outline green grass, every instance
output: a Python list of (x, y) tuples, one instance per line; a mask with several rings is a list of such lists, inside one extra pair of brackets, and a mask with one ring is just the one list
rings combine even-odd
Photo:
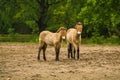
[(38, 35), (2, 35), (4, 36), (0, 36), (0, 42), (37, 42), (38, 41), (37, 36)]
[[(82, 40), (81, 44), (97, 45), (120, 45), (120, 38), (116, 36), (111, 36), (110, 38), (98, 37), (86, 38), (82, 38)], [(38, 43), (39, 36), (37, 35), (22, 35), (18, 34), (16, 35), (0, 35), (0, 42), (25, 42), (34, 43)], [(64, 41), (63, 40), (62, 45), (66, 45), (66, 41)]]
[(107, 38), (101, 37), (97, 37), (87, 38), (83, 38), (82, 40), (82, 44), (86, 44), (97, 45), (95, 44), (104, 45), (120, 45), (120, 38), (115, 36), (114, 36)]

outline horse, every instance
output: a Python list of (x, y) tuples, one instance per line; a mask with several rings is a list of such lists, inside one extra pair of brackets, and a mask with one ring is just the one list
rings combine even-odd
[[(66, 36), (67, 43), (68, 57), (69, 59), (70, 57), (75, 59), (76, 55), (76, 51), (77, 53), (77, 59), (79, 59), (79, 56), (80, 52), (79, 54), (80, 50), (79, 48), (81, 41), (81, 35), (83, 26), (81, 22), (78, 22), (75, 27), (76, 28), (72, 28), (68, 29)], [(74, 56), (73, 54), (74, 52)]]
[(66, 32), (67, 32), (65, 27), (61, 27), (56, 31), (58, 32), (54, 33), (49, 31), (42, 31), (39, 36), (39, 48), (38, 55), (37, 59), (40, 60), (40, 53), (42, 49), (43, 51), (43, 57), (44, 61), (46, 61), (46, 57), (45, 53), (47, 46), (47, 45), (54, 46), (56, 54), (56, 61), (59, 61), (59, 56), (61, 45), (62, 39), (63, 41), (66, 37)]

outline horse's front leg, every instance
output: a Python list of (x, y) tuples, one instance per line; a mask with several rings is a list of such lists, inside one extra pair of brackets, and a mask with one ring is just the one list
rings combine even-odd
[(72, 51), (74, 54), (73, 58), (76, 59), (76, 57), (77, 45), (76, 43), (73, 43), (73, 46)]
[(73, 46), (74, 45), (70, 44), (70, 52), (71, 58), (74, 58), (73, 51)]
[(56, 55), (56, 61), (59, 61), (59, 56), (60, 48), (59, 47), (55, 47)]
[(80, 52), (79, 48), (79, 45), (77, 45), (77, 59), (79, 59), (80, 55), (79, 50)]

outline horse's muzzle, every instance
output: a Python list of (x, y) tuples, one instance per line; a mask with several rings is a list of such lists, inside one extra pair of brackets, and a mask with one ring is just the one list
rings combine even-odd
[(63, 41), (65, 38), (65, 36), (62, 36)]
[(82, 32), (77, 32), (78, 35), (82, 34), (80, 33)]

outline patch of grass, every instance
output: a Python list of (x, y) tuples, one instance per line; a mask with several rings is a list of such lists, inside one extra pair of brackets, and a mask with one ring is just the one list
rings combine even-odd
[(120, 38), (116, 36), (112, 36), (108, 38), (101, 37), (97, 37), (87, 38), (83, 38), (82, 40), (82, 44), (86, 44), (97, 45), (95, 44), (104, 45), (120, 45)]
[(0, 36), (0, 42), (37, 42), (38, 40), (37, 39), (37, 35), (22, 35), (16, 34), (18, 35), (4, 35)]
[[(112, 36), (108, 38), (100, 37), (95, 36), (97, 37), (87, 38), (82, 38), (82, 40), (81, 44), (96, 45), (120, 45), (120, 38), (116, 36)], [(39, 36), (35, 34), (29, 35), (24, 35), (16, 34), (14, 35), (0, 35), (0, 42), (25, 42), (34, 43), (38, 43), (39, 41)], [(62, 46), (66, 46), (67, 43), (65, 39), (62, 43)]]

